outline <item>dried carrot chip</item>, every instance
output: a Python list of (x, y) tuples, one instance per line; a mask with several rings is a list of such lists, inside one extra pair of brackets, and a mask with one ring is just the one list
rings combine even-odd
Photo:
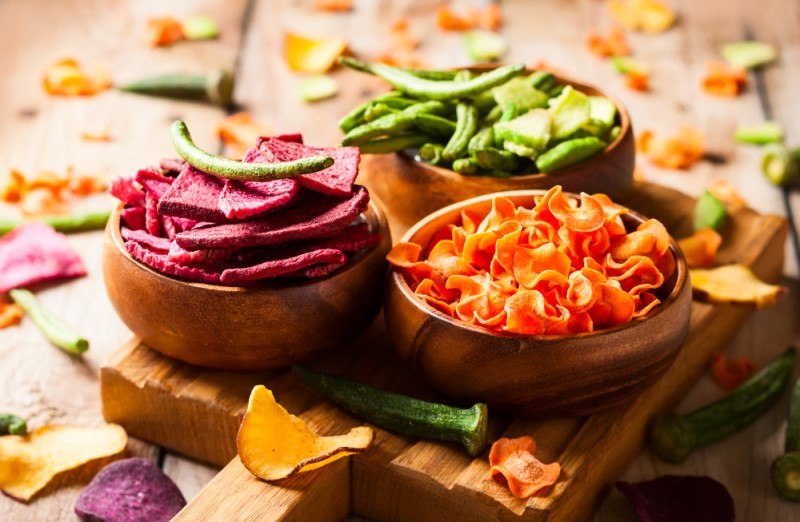
[(630, 54), (630, 48), (627, 43), (624, 33), (620, 27), (613, 27), (603, 36), (592, 30), (587, 38), (587, 45), (590, 51), (597, 56), (603, 58), (611, 57), (626, 56)]
[(730, 182), (727, 179), (719, 178), (714, 180), (708, 185), (707, 190), (713, 194), (717, 199), (724, 203), (728, 210), (732, 212), (747, 207), (747, 202)]
[(16, 500), (27, 502), (57, 477), (61, 484), (90, 478), (106, 464), (124, 454), (127, 443), (127, 436), (122, 427), (112, 424), (95, 427), (44, 426), (24, 436), (11, 435), (0, 437), (0, 490)]
[(53, 189), (48, 187), (39, 187), (30, 189), (20, 203), (20, 208), (23, 214), (27, 216), (38, 216), (64, 214), (68, 213), (69, 209), (65, 202), (61, 199), (59, 191)]
[(337, 58), (347, 49), (347, 43), (342, 37), (310, 38), (289, 32), (284, 35), (284, 50), (288, 67), (294, 71), (316, 74), (323, 74), (333, 67)]
[(62, 59), (51, 66), (45, 71), (43, 82), (44, 88), (50, 95), (83, 96), (93, 95), (110, 87), (111, 82), (105, 69), (99, 66), (86, 70), (74, 59)]
[(30, 184), (26, 177), (20, 172), (14, 169), (10, 169), (4, 177), (0, 186), (0, 201), (8, 203), (19, 203), (30, 188)]
[(706, 268), (712, 266), (715, 260), (718, 249), (722, 242), (722, 237), (714, 229), (709, 228), (696, 231), (692, 236), (679, 240), (678, 243), (685, 256), (687, 263), (690, 268)]
[(216, 134), (227, 146), (231, 146), (238, 153), (243, 154), (254, 143), (262, 136), (269, 136), (274, 134), (274, 129), (254, 119), (248, 112), (241, 111), (226, 117), (218, 123), (216, 130)]
[(673, 25), (676, 17), (674, 12), (657, 0), (611, 0), (608, 4), (611, 16), (620, 24), (629, 29), (654, 33), (666, 31)]
[(108, 182), (102, 177), (95, 174), (79, 173), (75, 173), (72, 167), (68, 167), (67, 174), (67, 184), (66, 189), (75, 196), (84, 197), (94, 194), (105, 192), (108, 188)]
[(711, 375), (715, 382), (721, 387), (726, 390), (732, 390), (737, 388), (753, 375), (755, 368), (754, 364), (750, 359), (745, 357), (740, 359), (729, 359), (724, 353), (715, 354), (711, 367)]
[(746, 71), (742, 69), (733, 68), (722, 62), (714, 61), (708, 63), (706, 75), (703, 80), (702, 86), (704, 91), (713, 95), (727, 97), (734, 97), (740, 93), (746, 84)]
[(552, 197), (548, 203), (548, 207), (552, 214), (563, 223), (564, 226), (576, 232), (591, 232), (602, 227), (605, 221), (605, 215), (601, 203), (591, 196), (585, 193), (580, 194), (581, 202), (580, 207), (576, 207), (571, 204), (571, 200), (567, 200), (560, 191)]
[(419, 46), (419, 40), (411, 31), (410, 22), (406, 19), (399, 19), (390, 26), (389, 33), (389, 49), (380, 55), (376, 61), (398, 67), (408, 67), (412, 68), (425, 67), (425, 62), (421, 57), (417, 55), (416, 50)]
[(499, 30), (502, 24), (502, 11), (499, 3), (490, 3), (482, 9), (473, 9), (472, 15), (475, 25), (484, 29), (492, 31), (496, 31)]
[(678, 130), (674, 135), (665, 137), (656, 136), (649, 130), (644, 131), (639, 137), (637, 144), (640, 151), (654, 164), (671, 169), (687, 169), (703, 157), (704, 153), (703, 137), (692, 127), (685, 126)]
[(624, 74), (624, 77), (626, 86), (634, 90), (644, 92), (649, 91), (649, 75), (647, 72), (636, 70), (632, 70)]
[(84, 141), (97, 142), (107, 142), (111, 141), (111, 136), (109, 132), (104, 129), (100, 130), (94, 129), (90, 129), (81, 131), (81, 137)]
[(353, 0), (315, 0), (315, 7), (317, 10), (331, 12), (347, 12), (352, 10), (353, 4)]
[(371, 444), (374, 437), (374, 431), (366, 426), (355, 427), (344, 435), (330, 436), (321, 436), (312, 432), (305, 422), (285, 410), (275, 399), (272, 392), (261, 384), (252, 389), (246, 412), (239, 430), (237, 440), (238, 453), (242, 463), (253, 475), (264, 480), (273, 481), (284, 479), (298, 473), (318, 468), (344, 457), (365, 451)]
[(733, 264), (711, 269), (690, 269), (690, 278), (693, 290), (693, 296), (702, 301), (717, 303), (749, 304), (759, 308), (766, 308), (776, 303), (781, 296), (787, 292), (787, 288), (781, 286), (768, 284), (760, 280), (747, 266)]
[(476, 23), (471, 13), (467, 14), (460, 13), (454, 10), (448, 5), (443, 5), (438, 8), (436, 12), (437, 18), (437, 26), (444, 31), (465, 31), (473, 28)]
[(500, 476), (504, 477), (512, 494), (520, 498), (528, 498), (556, 483), (561, 472), (561, 467), (559, 463), (544, 464), (534, 457), (536, 444), (533, 438), (525, 436), (513, 439), (507, 438), (498, 439), (492, 446), (489, 457), (492, 477), (496, 479)]
[(12, 303), (8, 303), (0, 297), (0, 329), (19, 324), (24, 315), (24, 311), (18, 304)]
[(179, 41), (185, 38), (181, 23), (177, 19), (170, 17), (148, 18), (146, 32), (146, 40), (149, 45), (153, 47), (164, 46), (170, 46)]

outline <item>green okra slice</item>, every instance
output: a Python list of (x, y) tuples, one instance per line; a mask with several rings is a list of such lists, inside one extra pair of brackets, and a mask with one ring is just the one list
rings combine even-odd
[(545, 173), (551, 173), (573, 165), (595, 155), (605, 149), (606, 143), (598, 138), (591, 136), (589, 137), (577, 138), (568, 140), (560, 143), (538, 156), (536, 160), (536, 165), (539, 171)]
[(479, 166), (484, 169), (511, 172), (517, 171), (521, 165), (519, 156), (509, 151), (492, 148), (479, 149), (474, 153), (474, 157)]
[(444, 146), (437, 143), (426, 143), (421, 146), (419, 153), (420, 158), (434, 165), (439, 165), (444, 162), (442, 156)]
[(87, 351), (89, 347), (89, 341), (77, 334), (62, 321), (51, 312), (47, 310), (34, 294), (27, 290), (21, 289), (13, 289), (9, 293), (12, 300), (24, 309), (26, 316), (31, 318), (48, 340), (63, 350), (74, 355), (79, 355)]

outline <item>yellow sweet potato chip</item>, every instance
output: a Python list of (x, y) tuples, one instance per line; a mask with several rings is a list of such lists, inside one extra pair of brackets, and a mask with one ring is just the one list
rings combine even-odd
[(75, 480), (89, 479), (105, 465), (124, 454), (127, 443), (127, 436), (123, 428), (112, 423), (98, 427), (77, 427), (52, 425), (44, 426), (25, 436), (8, 435), (0, 437), (0, 489), (9, 496), (20, 501), (27, 502), (37, 493), (57, 478), (65, 483)]
[(786, 287), (764, 283), (746, 266), (736, 264), (710, 269), (690, 269), (690, 277), (694, 296), (700, 300), (716, 303), (751, 304), (758, 308), (766, 308), (772, 305), (787, 291)]
[(314, 39), (292, 33), (286, 33), (284, 38), (285, 54), (288, 66), (294, 71), (318, 74), (322, 74), (326, 72), (335, 64), (336, 60), (345, 50), (348, 44), (342, 37), (334, 37)]
[(271, 391), (261, 384), (252, 390), (247, 409), (238, 433), (237, 443), (240, 460), (247, 469), (257, 477), (269, 481), (285, 479), (297, 473), (318, 468), (346, 456), (366, 450), (370, 445), (374, 436), (373, 430), (365, 425), (351, 429), (347, 434), (334, 436), (321, 436), (312, 432), (304, 421), (289, 413), (277, 403)]

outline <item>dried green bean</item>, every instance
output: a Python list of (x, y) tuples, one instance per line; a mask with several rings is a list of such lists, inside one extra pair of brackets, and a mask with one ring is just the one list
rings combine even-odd
[(560, 143), (554, 147), (541, 154), (536, 160), (536, 165), (540, 172), (547, 173), (553, 172), (575, 164), (596, 154), (601, 151), (606, 147), (606, 143), (595, 137), (585, 137), (568, 140)]
[(448, 138), (453, 135), (456, 129), (456, 123), (446, 118), (430, 114), (420, 114), (415, 117), (415, 124), (421, 131), (433, 135)]
[(406, 149), (419, 147), (431, 141), (432, 137), (428, 135), (420, 133), (407, 133), (374, 140), (363, 143), (358, 146), (361, 152), (365, 154), (383, 154), (396, 152)]
[(89, 342), (75, 333), (62, 321), (45, 308), (35, 295), (28, 290), (20, 289), (13, 289), (9, 293), (12, 300), (20, 306), (39, 328), (42, 333), (55, 345), (67, 352), (76, 355), (86, 352), (89, 347)]
[[(36, 219), (33, 221), (40, 221), (48, 224), (53, 227), (58, 231), (66, 233), (71, 233), (103, 229), (110, 215), (109, 210), (100, 212), (77, 215), (45, 217)], [(15, 228), (27, 222), (24, 220), (0, 220), (0, 236), (7, 234)]]
[(433, 143), (427, 143), (422, 145), (419, 151), (420, 158), (432, 164), (437, 165), (443, 163), (442, 154), (444, 148), (441, 144)]
[(402, 111), (384, 116), (355, 128), (350, 131), (342, 138), (342, 145), (358, 145), (376, 137), (395, 134), (411, 129), (415, 123), (415, 118), (418, 114), (444, 112), (445, 106), (442, 102), (436, 101), (430, 101), (414, 105)]
[(4, 414), (0, 414), (0, 436), (9, 434), (14, 435), (25, 435), (27, 432), (27, 425), (25, 420), (16, 414), (6, 413)]

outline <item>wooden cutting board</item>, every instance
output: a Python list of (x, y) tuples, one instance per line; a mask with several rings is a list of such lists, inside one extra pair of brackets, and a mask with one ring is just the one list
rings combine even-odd
[[(176, 520), (339, 520), (351, 512), (373, 520), (456, 521), (481, 520), (581, 520), (589, 517), (606, 488), (623, 473), (643, 445), (647, 422), (654, 414), (673, 408), (705, 369), (710, 356), (724, 347), (751, 311), (748, 307), (718, 306), (693, 303), (690, 333), (674, 365), (652, 388), (630, 403), (589, 417), (540, 421), (495, 417), (490, 422), (491, 437), (531, 435), (538, 441), (537, 457), (546, 462), (557, 460), (563, 466), (560, 480), (546, 496), (522, 500), (509, 495), (508, 489), (490, 479), (486, 452), (473, 460), (455, 445), (415, 439), (377, 430), (376, 443), (368, 452), (276, 484), (259, 481), (246, 471), (236, 456), (235, 436), (252, 386), (264, 383), (289, 411), (302, 417), (318, 432), (331, 435), (344, 432), (359, 422), (317, 396), (286, 371), (242, 373), (214, 371), (193, 367), (162, 356), (135, 340), (121, 347), (101, 373), (101, 388), (105, 420), (123, 425), (129, 434), (197, 459), (225, 467), (178, 516)], [(380, 387), (426, 399), (441, 399), (395, 359), (380, 316), (367, 333), (352, 345), (315, 365), (319, 369), (344, 374)], [(744, 209), (732, 214), (724, 229), (719, 263), (743, 262), (768, 281), (780, 277), (787, 228), (784, 219)], [(676, 191), (642, 182), (624, 204), (662, 221), (676, 238), (690, 234), (694, 200)]]

